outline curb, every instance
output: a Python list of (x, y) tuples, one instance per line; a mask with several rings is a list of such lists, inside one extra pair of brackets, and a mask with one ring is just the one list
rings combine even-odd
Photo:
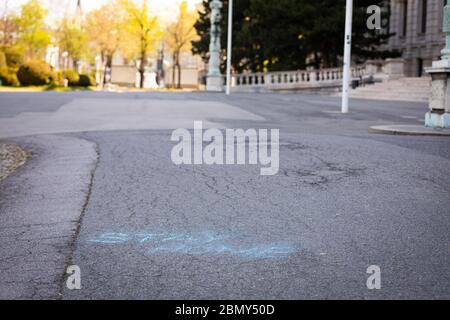
[(369, 133), (385, 134), (394, 135), (405, 135), (426, 136), (450, 136), (450, 129), (441, 129), (429, 128), (424, 126), (418, 125), (384, 125), (380, 126), (373, 126), (368, 129)]

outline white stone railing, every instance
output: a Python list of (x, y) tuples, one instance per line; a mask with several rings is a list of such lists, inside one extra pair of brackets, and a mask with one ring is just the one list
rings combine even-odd
[[(231, 85), (233, 90), (238, 90), (243, 89), (243, 91), (248, 90), (262, 89), (273, 90), (293, 89), (322, 88), (336, 87), (341, 84), (343, 76), (342, 68), (329, 68), (331, 69), (309, 70), (290, 71), (259, 73), (245, 73), (232, 75), (231, 80)], [(365, 66), (356, 66), (352, 68), (352, 77), (361, 77), (366, 75), (366, 71)]]

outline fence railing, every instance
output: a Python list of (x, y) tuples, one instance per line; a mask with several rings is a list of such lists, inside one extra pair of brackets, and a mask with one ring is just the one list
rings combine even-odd
[[(324, 86), (337, 85), (342, 81), (343, 75), (342, 68), (329, 68), (331, 69), (309, 70), (287, 71), (278, 72), (256, 73), (245, 73), (232, 75), (231, 80), (231, 86), (234, 88), (258, 88), (256, 87), (271, 89), (296, 88), (319, 87)], [(351, 69), (352, 77), (363, 77), (366, 73), (365, 66), (356, 66)]]

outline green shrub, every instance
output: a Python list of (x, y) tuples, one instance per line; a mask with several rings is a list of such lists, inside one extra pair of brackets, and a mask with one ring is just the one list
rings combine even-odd
[(84, 74), (80, 74), (79, 76), (79, 80), (78, 85), (82, 87), (87, 87), (94, 86), (95, 84), (95, 79), (91, 76)]
[(68, 85), (71, 86), (78, 86), (80, 78), (78, 74), (78, 73), (73, 70), (67, 70), (64, 72), (64, 76), (68, 81)]
[(6, 68), (7, 66), (6, 56), (4, 52), (0, 51), (0, 68)]
[(5, 67), (1, 68), (0, 69), (0, 80), (2, 84), (2, 85), (11, 86), (20, 86), (20, 84), (16, 74), (13, 69), (9, 69)]
[(64, 84), (64, 76), (63, 72), (59, 71), (54, 71), (51, 76), (51, 85), (54, 86), (63, 86)]
[(52, 76), (53, 72), (52, 67), (43, 61), (34, 60), (26, 63), (21, 66), (18, 71), (17, 74), (18, 79), (22, 85), (26, 86), (31, 85), (46, 85), (51, 84), (52, 80)]
[(22, 50), (17, 47), (11, 47), (5, 46), (0, 49), (4, 54), (6, 59), (6, 63), (8, 67), (17, 68), (19, 68), (24, 62), (24, 58)]

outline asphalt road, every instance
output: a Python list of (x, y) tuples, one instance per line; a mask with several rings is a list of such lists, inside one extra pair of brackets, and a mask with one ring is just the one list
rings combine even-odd
[[(33, 160), (0, 184), (0, 256), (0, 298), (36, 299), (41, 298), (85, 299), (96, 298), (177, 299), (355, 299), (450, 298), (450, 209), (450, 137), (387, 136), (367, 133), (370, 125), (421, 123), (427, 106), (419, 103), (352, 101), (350, 115), (339, 114), (339, 98), (290, 94), (225, 95), (201, 93), (46, 93), (0, 94), (0, 124), (19, 125), (22, 118), (29, 122), (16, 138), (8, 130), (0, 128), (0, 142), (15, 142), (33, 151)], [(274, 176), (261, 176), (256, 165), (174, 165), (170, 158), (172, 129), (180, 126), (180, 118), (205, 120), (213, 126), (236, 128), (280, 128), (280, 172)], [(71, 264), (80, 266), (82, 289), (67, 290), (63, 271)], [(368, 290), (366, 268), (371, 265), (381, 266), (381, 290)], [(74, 116), (73, 133), (62, 132), (60, 118), (66, 120), (70, 113)], [(120, 106), (117, 114), (102, 113), (109, 105)], [(166, 104), (175, 108), (171, 114), (157, 107)], [(131, 115), (150, 118), (140, 125)], [(110, 117), (112, 125), (99, 124), (102, 117)], [(211, 105), (212, 114), (200, 107)], [(131, 111), (124, 114), (121, 105)], [(82, 116), (95, 113), (96, 118)]]

